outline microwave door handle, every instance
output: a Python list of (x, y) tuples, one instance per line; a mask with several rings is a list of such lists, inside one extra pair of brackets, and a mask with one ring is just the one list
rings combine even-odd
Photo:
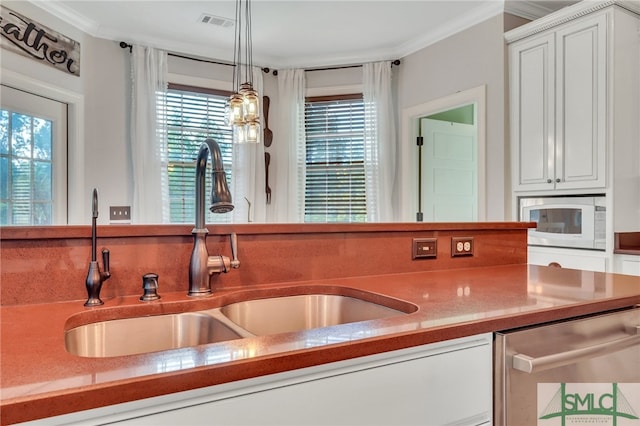
[(559, 367), (564, 365), (573, 364), (583, 360), (597, 356), (616, 352), (639, 343), (640, 343), (640, 325), (635, 327), (636, 334), (616, 340), (569, 351), (544, 356), (535, 358), (522, 354), (513, 355), (512, 368), (527, 373), (533, 374), (537, 372)]

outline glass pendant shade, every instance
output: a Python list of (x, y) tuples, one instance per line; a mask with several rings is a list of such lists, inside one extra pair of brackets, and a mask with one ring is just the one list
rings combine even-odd
[(229, 106), (228, 117), (229, 125), (234, 126), (242, 126), (244, 123), (244, 102), (243, 98), (240, 94), (234, 93), (230, 98), (229, 102)]
[(248, 121), (245, 125), (245, 141), (248, 143), (259, 143), (260, 128), (260, 124), (257, 120)]
[(244, 98), (244, 118), (246, 122), (257, 121), (259, 117), (258, 111), (259, 109), (259, 99), (256, 91), (252, 89), (243, 94)]
[(231, 128), (233, 129), (233, 142), (236, 143), (241, 144), (246, 143), (247, 139), (246, 138), (246, 132), (245, 125), (235, 125)]
[(232, 125), (232, 117), (230, 103), (230, 99), (228, 99), (225, 105), (224, 116), (224, 123), (227, 127)]
[(258, 142), (260, 132), (259, 115), (259, 96), (253, 87), (253, 69), (251, 31), (251, 0), (236, 0), (236, 29), (234, 41), (234, 69), (233, 80), (234, 92), (231, 96), (228, 103), (227, 120), (232, 129), (234, 143)]

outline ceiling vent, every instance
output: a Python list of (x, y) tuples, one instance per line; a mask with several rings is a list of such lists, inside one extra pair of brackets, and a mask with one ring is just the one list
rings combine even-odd
[(200, 16), (199, 21), (201, 23), (210, 24), (226, 28), (234, 26), (234, 20), (222, 17), (204, 13)]

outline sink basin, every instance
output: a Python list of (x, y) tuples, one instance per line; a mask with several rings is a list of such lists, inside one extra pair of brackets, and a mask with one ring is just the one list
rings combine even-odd
[[(411, 313), (418, 309), (415, 305), (378, 295), (369, 295), (356, 291), (351, 295), (314, 293), (310, 294), (290, 293), (279, 296), (252, 293), (253, 299), (244, 299), (219, 307), (198, 311), (159, 315), (148, 315), (90, 323), (68, 329), (65, 333), (65, 346), (69, 353), (84, 357), (112, 357), (148, 353), (220, 342), (237, 339), (311, 329), (383, 318)], [(305, 291), (309, 289), (301, 288), (290, 291)]]
[(83, 325), (69, 330), (65, 333), (65, 345), (68, 352), (82, 357), (107, 357), (128, 355), (153, 352), (237, 339), (243, 337), (222, 321), (204, 313), (193, 312), (187, 313), (171, 314), (139, 317), (105, 321)]
[(242, 328), (255, 335), (265, 335), (297, 331), (356, 322), (384, 318), (408, 313), (379, 304), (357, 298), (340, 295), (319, 294), (286, 296), (243, 301), (223, 306), (220, 310), (223, 315)]

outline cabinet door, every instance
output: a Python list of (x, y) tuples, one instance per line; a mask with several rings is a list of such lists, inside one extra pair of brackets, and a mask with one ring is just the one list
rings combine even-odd
[(614, 255), (614, 272), (627, 275), (631, 275), (640, 276), (640, 256), (632, 255)]
[(559, 266), (565, 268), (601, 272), (607, 272), (607, 255), (603, 252), (601, 253), (591, 252), (587, 250), (535, 247), (528, 247), (528, 263), (533, 265), (548, 266)]
[(554, 85), (555, 37), (553, 33), (548, 33), (510, 45), (509, 50), (510, 66), (511, 122), (512, 169), (514, 174), (513, 184), (514, 190), (537, 190), (554, 189), (554, 118), (555, 112)]
[(601, 187), (605, 187), (605, 147), (607, 127), (606, 113), (607, 41), (607, 14), (603, 13), (592, 17), (585, 18), (563, 26), (556, 32), (556, 123), (555, 180), (557, 189), (571, 189)]
[(457, 343), (436, 344), (436, 353), (429, 353), (432, 346), (425, 346), (426, 352), (409, 357), (392, 357), (383, 363), (367, 364), (344, 370), (339, 369), (320, 375), (312, 375), (293, 381), (275, 382), (268, 388), (245, 388), (241, 394), (203, 403), (187, 403), (183, 406), (146, 416), (134, 417), (117, 424), (144, 425), (175, 424), (188, 425), (362, 425), (382, 424), (439, 425), (449, 424), (466, 425), (490, 424), (492, 416), (492, 356), (491, 333), (476, 337), (459, 339)]

